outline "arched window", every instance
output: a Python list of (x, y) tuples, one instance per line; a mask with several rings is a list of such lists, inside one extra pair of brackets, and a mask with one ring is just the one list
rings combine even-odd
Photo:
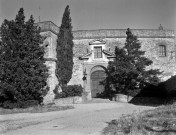
[(164, 45), (159, 45), (159, 56), (164, 57), (166, 56), (166, 46)]

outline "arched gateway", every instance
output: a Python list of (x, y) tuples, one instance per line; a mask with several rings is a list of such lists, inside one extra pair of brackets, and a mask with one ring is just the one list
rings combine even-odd
[(104, 92), (105, 88), (105, 84), (104, 86), (103, 82), (106, 78), (107, 74), (106, 76), (105, 68), (104, 68), (100, 66), (97, 66), (93, 68), (91, 74), (90, 79), (91, 77), (91, 83), (90, 81), (91, 85), (91, 94), (92, 98), (95, 98), (96, 97), (103, 92)]
[(89, 99), (97, 97), (100, 94), (105, 90), (105, 86), (102, 83), (102, 81), (106, 79), (106, 67), (108, 66), (108, 62), (114, 58), (115, 57), (113, 53), (109, 52), (106, 48), (106, 43), (104, 40), (98, 39), (96, 40), (92, 40), (94, 41), (89, 42), (90, 50), (91, 51), (87, 52), (88, 53), (81, 57), (80, 56), (80, 60), (84, 60), (83, 63), (83, 68), (86, 73), (85, 73), (87, 76), (85, 81), (84, 79), (84, 90), (87, 94), (88, 93), (87, 99), (89, 100)]

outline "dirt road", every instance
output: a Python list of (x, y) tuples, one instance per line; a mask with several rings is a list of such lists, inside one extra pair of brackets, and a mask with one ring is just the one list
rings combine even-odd
[(75, 109), (68, 110), (55, 112), (41, 113), (28, 113), (18, 114), (0, 115), (0, 119), (1, 135), (91, 135), (89, 134), (95, 135), (99, 135), (103, 128), (107, 126), (107, 122), (109, 122), (114, 119), (118, 118), (123, 114), (133, 113), (134, 111), (139, 112), (143, 110), (149, 109), (153, 108), (151, 107), (137, 106), (129, 104), (123, 103), (110, 102), (108, 103), (103, 103), (81, 104), (76, 104), (74, 105)]

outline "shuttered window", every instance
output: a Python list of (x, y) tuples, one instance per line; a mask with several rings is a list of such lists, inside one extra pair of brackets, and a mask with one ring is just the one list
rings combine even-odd
[(94, 58), (102, 58), (102, 47), (94, 47)]
[(161, 57), (166, 56), (166, 46), (164, 45), (159, 45), (159, 56), (163, 56)]

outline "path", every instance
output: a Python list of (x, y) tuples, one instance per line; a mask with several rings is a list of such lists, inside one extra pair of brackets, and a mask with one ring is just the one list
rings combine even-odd
[[(9, 126), (9, 131), (5, 133), (1, 133), (1, 135), (88, 135), (90, 134), (95, 135), (99, 135), (102, 129), (107, 126), (107, 122), (110, 122), (111, 120), (119, 118), (122, 114), (133, 113), (134, 111), (139, 112), (143, 110), (149, 109), (152, 107), (136, 106), (131, 104), (121, 103), (109, 102), (111, 103), (100, 103), (84, 104), (80, 104), (74, 105), (75, 109), (68, 110), (55, 112), (41, 113), (37, 113), (33, 114), (31, 113), (17, 114), (1, 115), (0, 118), (0, 125), (2, 121), (7, 121), (4, 126)], [(11, 130), (14, 129), (16, 130)]]

